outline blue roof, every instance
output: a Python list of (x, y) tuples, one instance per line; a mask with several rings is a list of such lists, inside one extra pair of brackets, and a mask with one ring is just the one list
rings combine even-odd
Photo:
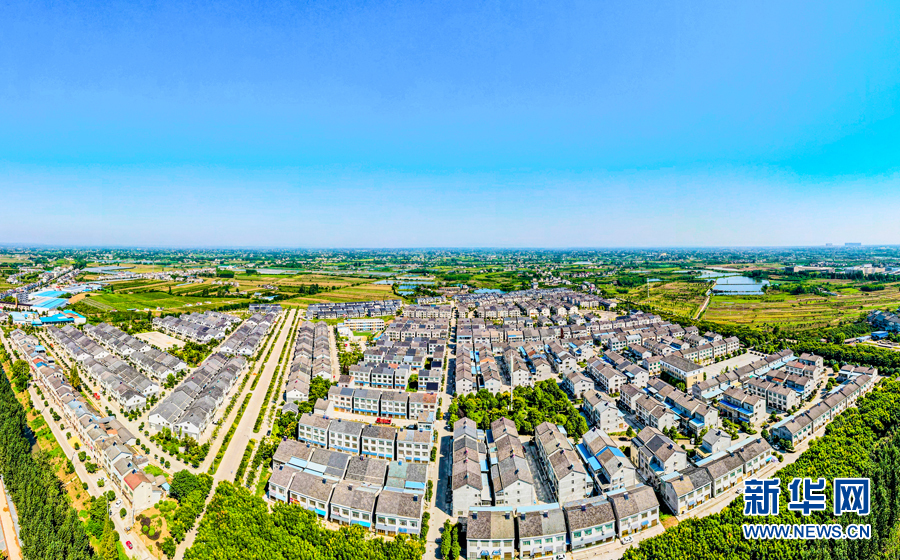
[(307, 461), (298, 458), (292, 457), (287, 463), (287, 465), (294, 467), (298, 469), (302, 469), (307, 466)]
[(517, 507), (516, 510), (518, 513), (522, 513), (537, 512), (554, 509), (560, 509), (559, 503), (547, 503), (545, 504), (538, 504), (526, 506)]
[(31, 308), (50, 309), (54, 309), (61, 306), (66, 304), (68, 300), (57, 298), (52, 298), (45, 301), (33, 304)]
[(410, 481), (405, 481), (404, 486), (405, 488), (412, 489), (425, 489), (425, 484), (420, 482)]
[(40, 297), (58, 298), (66, 293), (66, 292), (55, 290), (51, 290), (47, 289), (49, 290), (44, 290), (30, 295), (35, 298)]
[(609, 449), (612, 453), (618, 457), (622, 458), (626, 458), (623, 452), (618, 448), (617, 447), (607, 446), (606, 449)]
[(44, 317), (40, 319), (39, 324), (67, 323), (74, 322), (74, 318), (73, 318), (61, 313), (50, 316)]

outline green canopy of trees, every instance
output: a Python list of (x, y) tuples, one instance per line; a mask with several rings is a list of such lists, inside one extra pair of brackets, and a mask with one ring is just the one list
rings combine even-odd
[(213, 483), (212, 477), (207, 474), (194, 474), (186, 470), (182, 470), (174, 474), (170, 489), (170, 496), (179, 502), (173, 516), (173, 521), (169, 526), (169, 530), (175, 541), (181, 542), (187, 532), (192, 529), (196, 520), (201, 514)]
[(247, 489), (222, 481), (216, 488), (215, 494), (199, 527), (195, 543), (185, 554), (185, 560), (211, 560), (215, 559), (246, 560), (265, 558), (271, 560), (421, 560), (425, 551), (421, 541), (400, 536), (395, 539), (370, 538), (371, 534), (359, 526), (341, 528), (336, 531), (325, 528), (314, 514), (297, 505), (276, 504), (270, 513), (264, 500), (251, 494)]
[(481, 429), (487, 429), (492, 422), (504, 416), (515, 422), (517, 430), (523, 435), (533, 435), (535, 427), (546, 421), (564, 426), (569, 435), (577, 440), (588, 430), (587, 422), (571, 403), (567, 395), (553, 379), (540, 381), (534, 388), (521, 386), (515, 388), (512, 395), (505, 393), (495, 395), (484, 389), (473, 395), (464, 395), (455, 399), (449, 410), (451, 424), (459, 418), (468, 417), (475, 421)]

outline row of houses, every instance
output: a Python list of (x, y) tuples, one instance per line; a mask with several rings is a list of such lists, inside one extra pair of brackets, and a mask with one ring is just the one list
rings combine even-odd
[(609, 351), (601, 358), (590, 361), (585, 370), (586, 374), (591, 378), (605, 391), (610, 394), (619, 393), (625, 385), (629, 384), (639, 389), (647, 385), (650, 375), (649, 371), (631, 362), (615, 352)]
[[(677, 515), (687, 513), (705, 502), (718, 496), (751, 477), (768, 463), (775, 459), (772, 448), (766, 440), (761, 438), (752, 438), (734, 444), (724, 450), (698, 461), (693, 465), (685, 465), (665, 474), (658, 474), (652, 479), (658, 484), (659, 492), (668, 508)], [(646, 428), (639, 435), (647, 439), (651, 446), (658, 434), (649, 435), (644, 432), (653, 428)], [(644, 455), (653, 450), (645, 447)]]
[(332, 410), (363, 415), (390, 418), (424, 420), (423, 414), (433, 417), (437, 414), (438, 404), (438, 395), (434, 393), (398, 391), (385, 391), (381, 390), (333, 386), (329, 389), (326, 406), (322, 413)]
[(189, 375), (149, 413), (149, 427), (156, 432), (166, 429), (180, 436), (190, 436), (199, 442), (201, 435), (211, 423), (216, 412), (221, 407), (241, 374), (247, 370), (247, 360), (241, 356), (231, 356), (221, 353), (214, 353)]
[(265, 314), (254, 313), (237, 328), (218, 349), (225, 354), (237, 354), (245, 356), (252, 356), (259, 348), (266, 334), (277, 319), (279, 314), (275, 310)]
[(433, 436), (432, 425), (428, 424), (411, 429), (399, 429), (384, 425), (376, 425), (341, 419), (330, 419), (322, 415), (307, 413), (298, 417), (298, 427), (297, 438), (300, 442), (354, 454), (375, 457), (388, 460), (401, 460), (417, 462), (426, 462), (430, 460)]
[(432, 319), (450, 319), (453, 315), (453, 307), (450, 305), (410, 305), (403, 308), (402, 317)]
[(600, 342), (610, 350), (617, 352), (627, 352), (637, 361), (646, 360), (651, 363), (657, 362), (668, 356), (676, 356), (698, 364), (708, 364), (719, 358), (735, 354), (741, 348), (737, 337), (726, 337), (714, 332), (707, 332), (701, 335), (698, 328), (694, 326), (685, 327), (670, 323), (662, 323), (652, 328), (637, 329), (616, 333), (605, 333), (600, 336)]
[(234, 325), (241, 322), (240, 318), (229, 314), (213, 311), (206, 311), (202, 313), (192, 313), (176, 316), (154, 317), (152, 321), (153, 328), (166, 333), (201, 344), (205, 344), (213, 340), (223, 340)]
[(18, 329), (9, 336), (20, 354), (32, 357), (29, 362), (33, 378), (61, 417), (66, 430), (77, 435), (89, 460), (104, 469), (109, 479), (125, 498), (126, 504), (136, 515), (153, 506), (167, 495), (168, 485), (164, 477), (151, 475), (143, 470), (149, 465), (149, 459), (135, 451), (137, 439), (126, 427), (113, 416), (101, 416), (68, 382), (63, 372), (54, 365), (36, 338), (27, 335)]
[(152, 378), (159, 380), (165, 380), (169, 375), (173, 375), (188, 368), (187, 364), (179, 358), (155, 348), (149, 343), (138, 339), (122, 331), (115, 326), (104, 323), (96, 325), (85, 324), (84, 332), (109, 351), (128, 361)]
[(794, 446), (808, 438), (821, 427), (828, 423), (849, 407), (854, 406), (859, 398), (867, 393), (874, 387), (877, 371), (870, 375), (861, 375), (836, 388), (820, 402), (806, 411), (786, 417), (770, 429), (773, 436), (789, 442)]
[(297, 337), (294, 344), (293, 355), (284, 388), (285, 401), (289, 403), (294, 402), (305, 402), (309, 397), (309, 390), (311, 381), (315, 376), (331, 381), (333, 377), (333, 365), (331, 359), (331, 341), (328, 324), (321, 322), (314, 323), (304, 320), (297, 329)]
[(56, 344), (57, 350), (61, 350), (82, 369), (85, 374), (127, 412), (144, 408), (149, 400), (157, 396), (162, 390), (160, 385), (143, 374), (73, 326), (67, 325), (61, 328), (51, 327), (46, 330), (48, 335)]
[(567, 288), (558, 288), (554, 289), (535, 289), (514, 291), (506, 293), (458, 294), (455, 298), (461, 309), (474, 310), (483, 314), (482, 308), (487, 309), (492, 307), (498, 309), (503, 308), (509, 312), (516, 313), (526, 316), (536, 316), (540, 315), (549, 316), (553, 314), (571, 314), (583, 309), (615, 308), (614, 303), (594, 295), (575, 292)]
[(539, 465), (550, 484), (551, 490), (557, 502), (562, 503), (591, 496), (594, 490), (592, 478), (586, 468), (562, 427), (549, 422), (544, 422), (535, 428), (534, 442), (538, 451)]
[(428, 319), (406, 318), (401, 317), (391, 322), (384, 330), (384, 338), (393, 341), (398, 341), (419, 338), (445, 340), (449, 334), (449, 319), (444, 318), (434, 319)]
[(403, 305), (401, 300), (380, 300), (379, 301), (357, 302), (322, 303), (311, 304), (307, 309), (306, 316), (310, 319), (324, 319), (370, 317), (380, 317), (394, 315)]
[(273, 455), (273, 471), (268, 483), (267, 497), (270, 501), (297, 504), (320, 517), (344, 525), (357, 525), (383, 535), (420, 535), (428, 474), (428, 464), (398, 460), (389, 460), (363, 455), (354, 455), (293, 440), (284, 440)]
[(599, 545), (652, 528), (659, 524), (659, 502), (652, 488), (644, 484), (608, 493), (602, 496), (571, 501), (563, 504), (553, 503), (514, 508), (508, 507), (474, 507), (460, 522), (466, 545), (466, 558), (494, 558), (511, 559), (516, 557), (527, 558), (553, 557), (569, 550), (576, 551)]

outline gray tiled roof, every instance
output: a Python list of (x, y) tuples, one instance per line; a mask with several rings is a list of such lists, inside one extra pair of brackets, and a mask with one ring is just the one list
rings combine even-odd
[(413, 493), (399, 492), (384, 490), (379, 494), (375, 511), (377, 515), (386, 515), (418, 519), (422, 517), (423, 509), (423, 497)]
[(511, 512), (499, 511), (480, 511), (474, 510), (469, 512), (466, 529), (466, 539), (474, 540), (513, 539), (515, 536), (515, 530)]
[(561, 534), (566, 532), (566, 525), (563, 512), (559, 507), (538, 511), (533, 511), (517, 515), (517, 522), (519, 530), (519, 538), (543, 537), (544, 536)]
[(564, 508), (570, 531), (575, 531), (596, 526), (615, 521), (615, 516), (611, 502), (605, 497), (596, 497), (578, 500), (564, 504)]

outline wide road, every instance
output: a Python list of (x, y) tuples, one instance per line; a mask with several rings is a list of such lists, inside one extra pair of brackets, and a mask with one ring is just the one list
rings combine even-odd
[[(210, 500), (214, 493), (216, 484), (224, 480), (233, 481), (235, 471), (240, 463), (248, 441), (252, 438), (259, 440), (261, 434), (253, 434), (253, 428), (260, 409), (266, 404), (265, 393), (278, 365), (282, 350), (288, 341), (289, 327), (298, 311), (290, 308), (284, 322), (286, 328), (282, 328), (274, 347), (260, 374), (260, 378), (244, 413), (228, 446), (214, 478), (213, 490), (210, 494)], [(175, 558), (179, 559), (183, 558), (184, 553), (193, 543), (196, 536), (197, 527), (186, 535), (185, 539), (178, 547)], [(244, 398), (244, 394), (238, 397), (235, 409), (239, 408)], [(225, 433), (230, 426), (230, 422), (222, 428)], [(244, 393), (249, 392), (249, 382)], [(210, 455), (214, 456), (211, 449)]]

